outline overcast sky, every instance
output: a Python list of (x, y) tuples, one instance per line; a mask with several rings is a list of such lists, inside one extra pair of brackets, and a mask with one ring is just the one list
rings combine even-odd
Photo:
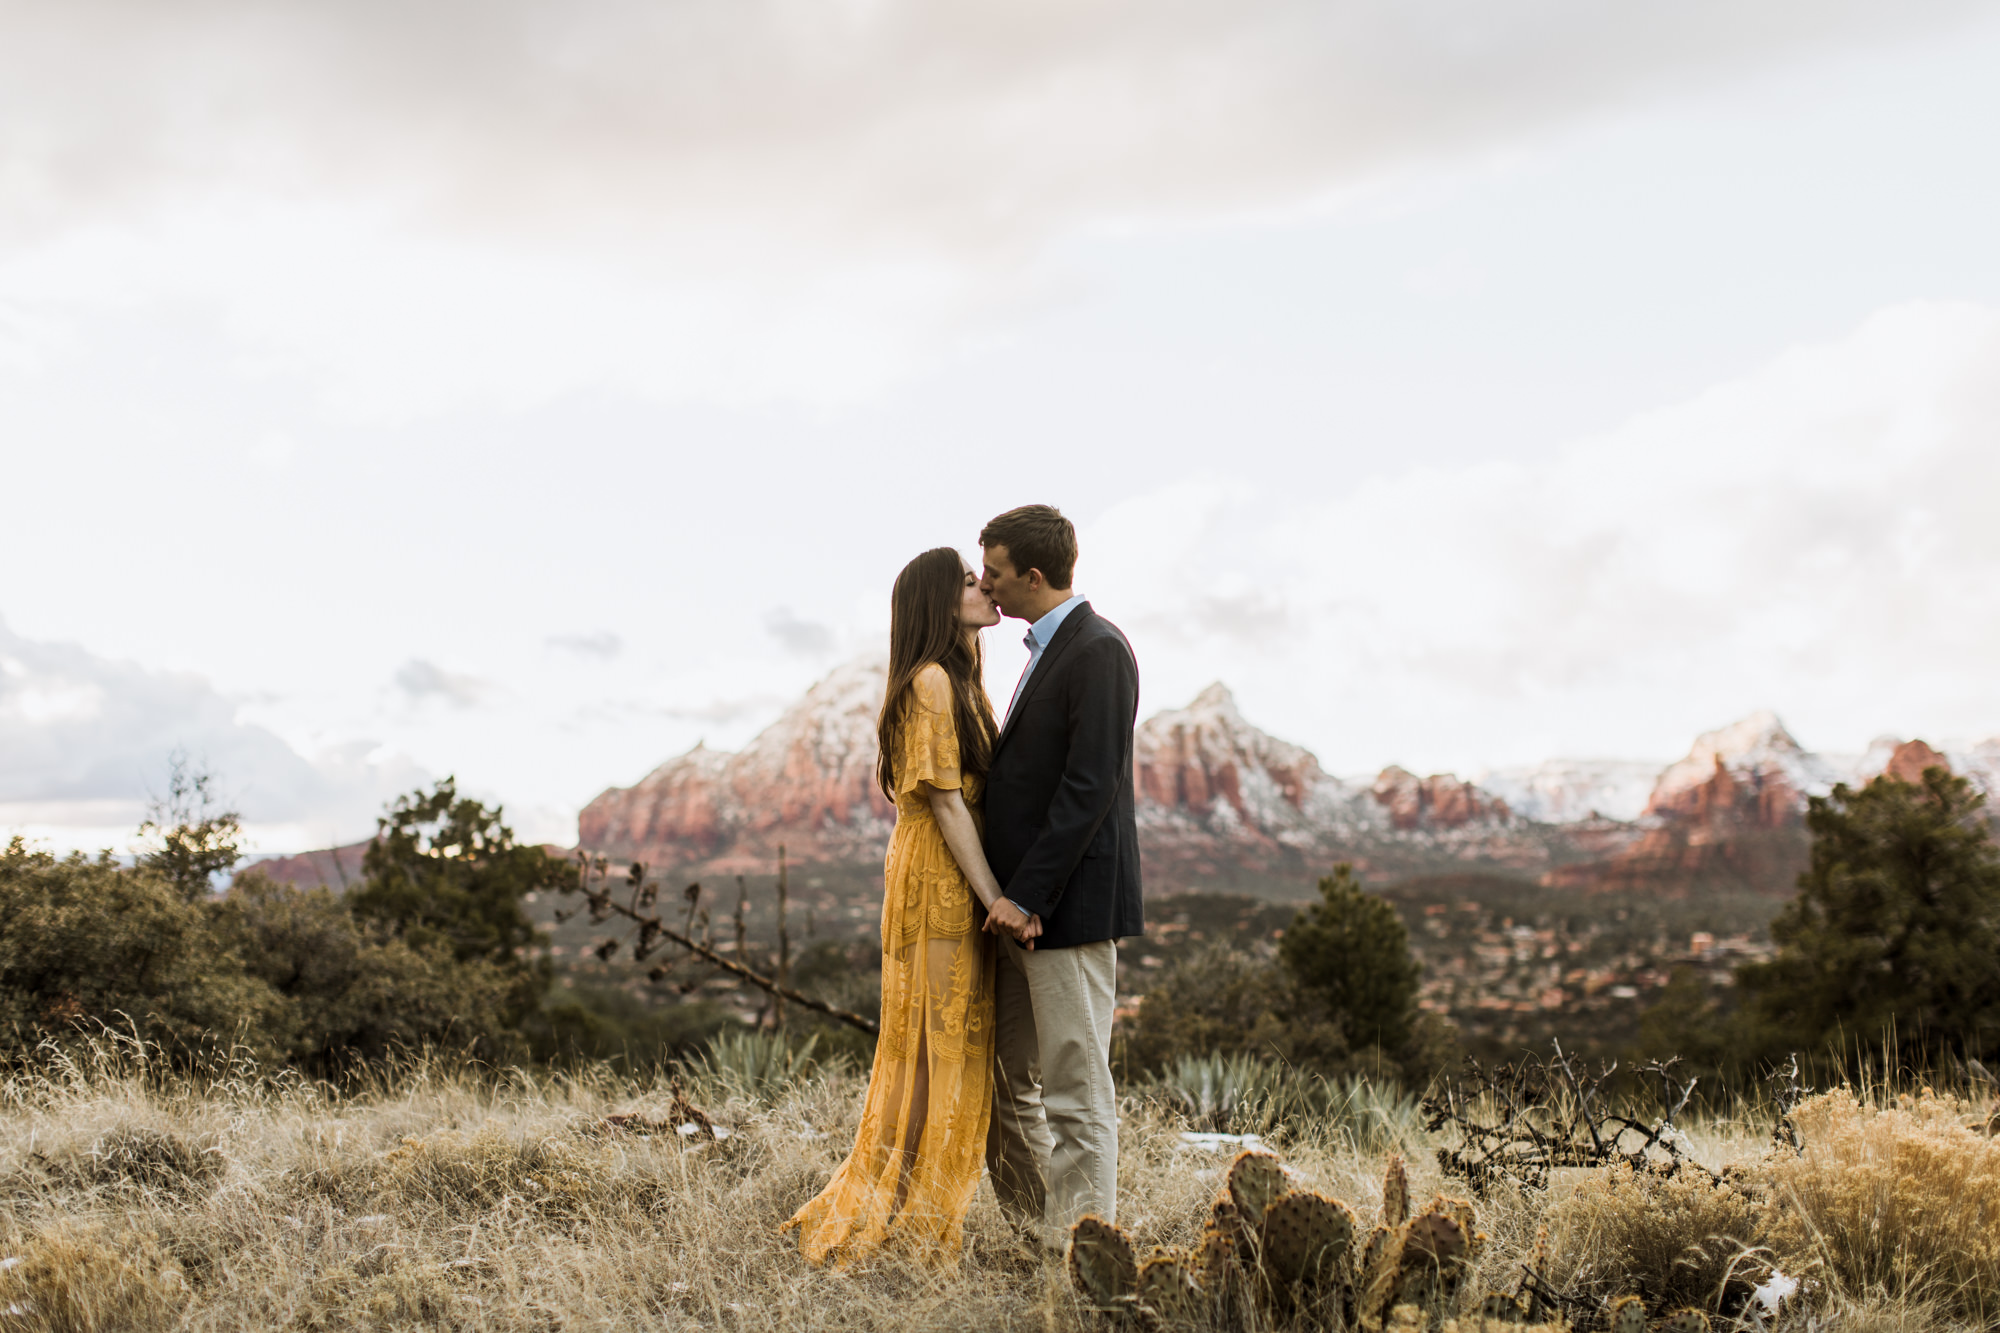
[[(1696, 733), (1771, 706), (1810, 747), (1857, 751), (1883, 732), (1948, 741), (2000, 734), (2000, 88), (2000, 5), (1924, 0), (1699, 0), (1653, 7), (1575, 1), (695, 0), (691, 3), (0, 4), (0, 822), (58, 845), (124, 845), (176, 746), (209, 761), (268, 851), (360, 838), (387, 795), (450, 772), (537, 837), (570, 842), (579, 805), (696, 742), (737, 747), (825, 670), (882, 642), (893, 573), (921, 548), (973, 544), (985, 517), (1026, 500), (1059, 503), (1082, 530), (1079, 587), (1134, 638), (1148, 713), (1225, 680), (1253, 722), (1313, 748), (1333, 772), (1474, 770), (1562, 755), (1675, 759)], [(1023, 660), (1013, 621), (988, 637), (1001, 690)]]

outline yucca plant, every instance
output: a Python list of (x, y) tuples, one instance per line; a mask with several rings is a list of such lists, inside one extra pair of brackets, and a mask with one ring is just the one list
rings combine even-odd
[(721, 1083), (733, 1091), (755, 1097), (768, 1097), (803, 1078), (818, 1068), (813, 1056), (819, 1040), (816, 1033), (795, 1046), (782, 1032), (748, 1030), (719, 1033), (710, 1038), (703, 1053), (694, 1059), (692, 1074)]

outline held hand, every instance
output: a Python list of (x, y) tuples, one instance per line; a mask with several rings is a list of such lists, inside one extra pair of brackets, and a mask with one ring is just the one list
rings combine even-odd
[(1037, 915), (1029, 915), (1027, 927), (1020, 933), (1018, 938), (1025, 948), (1032, 951), (1034, 947), (1033, 941), (1043, 933), (1042, 919)]
[(1040, 933), (1039, 919), (1027, 914), (1006, 899), (997, 899), (989, 908), (984, 929), (997, 934), (1004, 932), (1031, 948), (1031, 939)]

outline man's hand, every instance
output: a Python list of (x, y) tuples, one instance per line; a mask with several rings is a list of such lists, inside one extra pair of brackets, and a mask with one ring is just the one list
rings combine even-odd
[(1026, 947), (1032, 949), (1032, 940), (1042, 932), (1039, 917), (1028, 914), (1003, 897), (995, 901), (989, 908), (984, 929), (997, 934), (1004, 933), (1012, 936)]

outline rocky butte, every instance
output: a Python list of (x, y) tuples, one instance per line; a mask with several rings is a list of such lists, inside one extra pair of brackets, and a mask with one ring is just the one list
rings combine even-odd
[[(1229, 690), (1218, 682), (1181, 708), (1160, 711), (1137, 728), (1134, 779), (1149, 892), (1196, 887), (1235, 888), (1299, 895), (1335, 861), (1349, 860), (1375, 879), (1479, 869), (1533, 876), (1554, 888), (1685, 892), (1710, 887), (1787, 893), (1803, 857), (1805, 799), (1888, 770), (1903, 776), (1941, 762), (1991, 790), (2000, 779), (2000, 739), (1948, 752), (1887, 738), (1851, 759), (1806, 751), (1769, 711), (1698, 737), (1686, 757), (1665, 767), (1627, 761), (1558, 761), (1464, 779), (1447, 773), (1422, 777), (1393, 766), (1366, 780), (1327, 775), (1311, 752), (1246, 722)], [(834, 670), (738, 754), (695, 747), (626, 788), (609, 788), (586, 807), (579, 818), (579, 845), (594, 852), (694, 874), (768, 872), (782, 844), (793, 861), (864, 866), (881, 857), (894, 815), (874, 784), (875, 719), (886, 677), (881, 660), (861, 660)]]

